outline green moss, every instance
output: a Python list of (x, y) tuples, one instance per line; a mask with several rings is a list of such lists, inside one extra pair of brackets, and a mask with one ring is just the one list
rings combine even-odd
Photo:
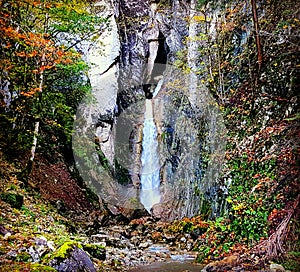
[(51, 259), (57, 259), (59, 258), (64, 259), (68, 258), (70, 253), (74, 248), (75, 247), (82, 249), (83, 248), (81, 244), (77, 242), (71, 241), (67, 241), (69, 242), (65, 242), (53, 255), (52, 253)]
[(199, 7), (203, 7), (203, 6), (207, 5), (208, 1), (209, 0), (198, 0), (198, 3)]
[(1, 193), (0, 195), (0, 199), (9, 204), (14, 208), (19, 209), (22, 207), (24, 200), (23, 196), (18, 194), (9, 192), (10, 193)]
[(296, 257), (300, 258), (300, 252), (296, 251), (298, 252), (294, 251), (292, 251), (287, 254), (294, 257)]
[(199, 252), (196, 258), (195, 262), (198, 263), (202, 263), (206, 260), (209, 255), (211, 248), (208, 246), (204, 245), (199, 248)]
[(286, 270), (297, 271), (299, 271), (300, 265), (300, 252), (296, 251), (297, 252), (289, 252), (284, 258), (282, 264)]
[(105, 247), (101, 245), (95, 244), (85, 244), (84, 246), (83, 244), (83, 249), (91, 255), (91, 256), (100, 260), (105, 260), (106, 256), (106, 254)]
[(7, 254), (7, 248), (6, 247), (1, 245), (0, 248), (0, 256), (5, 254), (6, 252)]
[(39, 264), (31, 264), (30, 267), (30, 271), (33, 272), (48, 271), (57, 271), (57, 270), (49, 266), (47, 266)]
[(44, 271), (50, 271), (54, 272), (57, 271), (57, 270), (49, 266), (47, 266), (39, 264), (28, 263), (28, 264), (21, 263), (17, 263), (15, 264), (11, 264), (5, 265), (4, 263), (1, 267), (1, 272), (8, 271), (20, 272), (23, 271), (37, 272)]
[(29, 253), (25, 252), (21, 252), (17, 255), (16, 260), (22, 262), (27, 262), (31, 260), (31, 255)]

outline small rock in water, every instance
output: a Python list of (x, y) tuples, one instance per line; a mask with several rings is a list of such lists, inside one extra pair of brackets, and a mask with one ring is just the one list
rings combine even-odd
[(146, 248), (150, 246), (149, 242), (144, 242), (140, 244), (139, 247), (140, 248)]

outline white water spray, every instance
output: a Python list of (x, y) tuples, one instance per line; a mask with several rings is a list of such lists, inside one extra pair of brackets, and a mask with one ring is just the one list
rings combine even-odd
[[(153, 118), (153, 111), (152, 100), (146, 99), (146, 107), (144, 125), (143, 132), (142, 151), (141, 162), (142, 160), (141, 178), (141, 182), (140, 201), (149, 212), (154, 204), (160, 203), (160, 179), (159, 175), (160, 169), (158, 147), (157, 136), (157, 132), (155, 124)], [(157, 86), (157, 88), (161, 86)]]

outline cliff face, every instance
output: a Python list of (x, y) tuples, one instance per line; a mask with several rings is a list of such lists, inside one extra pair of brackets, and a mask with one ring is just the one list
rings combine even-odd
[[(141, 102), (153, 92), (159, 81), (161, 86), (153, 100), (154, 106), (154, 117), (158, 132), (160, 163), (161, 190), (162, 196), (160, 204), (155, 205), (153, 212), (154, 216), (170, 220), (187, 215), (193, 215), (199, 210), (200, 196), (197, 192), (203, 181), (202, 146), (205, 137), (199, 133), (200, 126), (206, 122), (202, 117), (195, 118), (199, 110), (190, 103), (190, 79), (179, 69), (171, 65), (176, 59), (177, 53), (185, 49), (188, 36), (197, 34), (195, 29), (191, 29), (189, 19), (194, 11), (192, 3), (184, 1), (161, 2), (157, 1), (138, 3), (129, 1), (121, 2), (119, 4), (119, 28), (121, 43), (121, 68), (120, 81), (123, 89), (118, 96), (118, 108), (125, 111), (127, 106)], [(143, 124), (143, 112), (141, 112), (141, 118), (136, 121), (134, 143), (131, 156), (136, 159), (131, 172), (132, 183), (139, 186), (139, 181), (141, 149), (141, 132)], [(192, 61), (193, 53), (191, 49), (190, 63), (195, 63), (196, 59)], [(197, 81), (195, 84), (194, 89), (198, 88)], [(136, 88), (131, 88), (132, 84)]]
[[(257, 78), (258, 72), (247, 61), (247, 54), (256, 60), (253, 30), (252, 6), (247, 2), (239, 3), (235, 1), (228, 3), (220, 1), (198, 7), (196, 1), (123, 1), (119, 0), (109, 4), (108, 10), (112, 12), (110, 38), (102, 37), (104, 41), (113, 41), (105, 46), (106, 53), (99, 62), (106, 67), (91, 72), (91, 80), (96, 92), (96, 102), (87, 116), (97, 131), (90, 138), (93, 146), (96, 133), (97, 151), (92, 157), (99, 159), (103, 168), (96, 180), (96, 187), (100, 184), (98, 191), (101, 197), (110, 202), (114, 199), (114, 205), (122, 207), (126, 204), (131, 209), (140, 208), (139, 195), (145, 98), (152, 98), (154, 117), (158, 133), (161, 188), (161, 203), (153, 207), (154, 216), (170, 220), (184, 216), (191, 216), (202, 210), (209, 209), (212, 216), (218, 216), (225, 206), (225, 201), (230, 183), (230, 171), (220, 179), (219, 174), (223, 167), (226, 141), (226, 131), (221, 110), (226, 114), (236, 107), (231, 100), (237, 89), (249, 88), (245, 82), (249, 81), (255, 88), (259, 89)], [(257, 4), (257, 15), (263, 19), (269, 7)], [(262, 116), (264, 111), (260, 111), (258, 123), (268, 122)], [(262, 101), (259, 97), (252, 104), (252, 110)]]
[[(158, 132), (161, 187), (161, 203), (152, 208), (154, 216), (170, 220), (186, 216), (192, 216), (200, 210), (205, 195), (210, 194), (217, 188), (217, 177), (222, 164), (223, 149), (225, 141), (220, 135), (225, 136), (221, 116), (214, 104), (211, 96), (195, 74), (199, 60), (199, 56), (196, 38), (202, 29), (194, 18), (198, 16), (195, 1), (117, 1), (113, 3), (98, 2), (99, 6), (103, 5), (104, 9), (114, 14), (110, 21), (110, 30), (100, 38), (104, 41), (104, 54), (99, 55), (99, 49), (103, 44), (94, 47), (89, 51), (88, 58), (91, 63), (95, 63), (89, 72), (95, 98), (94, 104), (82, 106), (79, 115), (83, 115), (87, 125), (78, 124), (77, 129), (80, 133), (74, 136), (74, 149), (80, 149), (84, 146), (92, 162), (84, 163), (82, 170), (83, 175), (105, 201), (115, 206), (133, 209), (140, 207), (139, 201), (142, 143), (142, 135), (145, 106), (145, 98), (152, 98), (155, 87), (157, 94), (152, 100), (154, 108), (154, 117)], [(185, 55), (188, 71), (175, 65), (181, 55)], [(97, 173), (87, 174), (85, 170), (92, 164), (98, 164), (101, 160)], [(218, 161), (212, 156), (219, 154)], [(97, 146), (95, 152), (94, 140)]]
[[(200, 81), (195, 72), (200, 61), (197, 37), (208, 30), (206, 24), (200, 24), (195, 18), (201, 17), (202, 13), (196, 10), (196, 1), (152, 1), (139, 3), (138, 1), (120, 1), (117, 6), (119, 11), (117, 17), (121, 43), (120, 70), (119, 81), (122, 88), (118, 95), (118, 109), (125, 112), (128, 107), (134, 105), (144, 105), (144, 99), (159, 85), (158, 94), (153, 98), (154, 110), (154, 117), (158, 132), (160, 163), (161, 191), (162, 195), (161, 202), (153, 207), (154, 216), (170, 220), (187, 216), (191, 216), (201, 210), (203, 199), (209, 195), (212, 201), (217, 201), (217, 194), (218, 186), (217, 182), (218, 174), (222, 166), (226, 133), (224, 127), (222, 117), (206, 87)], [(130, 170), (132, 182), (135, 186), (139, 186), (139, 181), (141, 149), (141, 134), (143, 123), (143, 106), (141, 106), (140, 117), (134, 121), (133, 145), (131, 157), (135, 159)], [(180, 53), (185, 56), (187, 70), (175, 65)]]

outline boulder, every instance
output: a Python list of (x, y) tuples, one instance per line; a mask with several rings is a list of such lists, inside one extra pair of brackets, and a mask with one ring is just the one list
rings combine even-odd
[(61, 246), (53, 256), (50, 262), (50, 266), (54, 268), (59, 272), (78, 272), (82, 271), (91, 272), (96, 272), (96, 270), (91, 259), (87, 253), (83, 249), (81, 244), (74, 242), (66, 242)]
[(34, 240), (32, 246), (30, 246), (27, 250), (27, 251), (30, 255), (34, 263), (35, 262), (39, 262), (42, 256), (46, 254), (47, 253), (54, 251), (54, 244), (52, 241), (48, 241), (45, 237), (41, 236), (42, 237), (36, 238)]

